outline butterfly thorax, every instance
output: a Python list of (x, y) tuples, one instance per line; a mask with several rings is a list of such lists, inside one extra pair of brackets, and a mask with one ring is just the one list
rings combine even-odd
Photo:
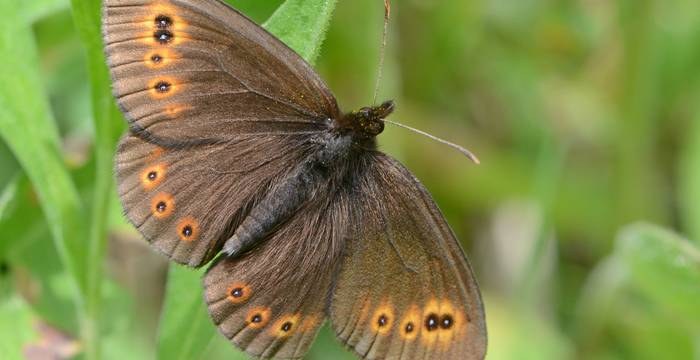
[(389, 100), (377, 106), (371, 107), (364, 107), (358, 110), (349, 113), (345, 115), (340, 119), (339, 124), (341, 131), (350, 131), (354, 137), (360, 140), (367, 139), (372, 139), (382, 132), (384, 128), (384, 119), (393, 112), (395, 106), (393, 101)]

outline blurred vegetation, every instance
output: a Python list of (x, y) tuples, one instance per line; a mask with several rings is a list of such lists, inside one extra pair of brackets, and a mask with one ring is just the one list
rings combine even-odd
[[(489, 359), (691, 359), (700, 357), (700, 93), (700, 3), (692, 0), (521, 0), (440, 1), (398, 0), (394, 2), (380, 99), (395, 98), (399, 109), (392, 118), (469, 147), (482, 159), (482, 166), (473, 166), (455, 151), (398, 128), (388, 127), (380, 138), (382, 149), (404, 162), (430, 189), (472, 259), (485, 297), (489, 335)], [(4, 0), (0, 4), (0, 149), (0, 358), (46, 358), (243, 358), (218, 334), (208, 318), (201, 298), (201, 272), (171, 265), (150, 250), (123, 218), (113, 185), (112, 160), (116, 141), (126, 126), (111, 97), (99, 31), (100, 0)], [(372, 102), (381, 34), (383, 3), (375, 0), (332, 1), (291, 0), (265, 25), (311, 60), (347, 111)], [(351, 358), (325, 328), (308, 357), (312, 359)], [(230, 0), (233, 5), (263, 24), (283, 1)], [(333, 15), (322, 47), (324, 27)]]

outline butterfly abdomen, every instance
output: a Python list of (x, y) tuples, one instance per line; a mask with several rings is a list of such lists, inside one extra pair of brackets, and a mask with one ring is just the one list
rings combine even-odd
[(309, 201), (319, 188), (326, 186), (337, 181), (329, 181), (331, 176), (337, 176), (344, 173), (343, 164), (349, 153), (352, 141), (351, 136), (338, 136), (328, 131), (313, 140), (319, 145), (316, 151), (311, 154), (284, 180), (277, 183), (252, 209), (230, 238), (225, 243), (223, 251), (230, 256), (235, 256), (253, 247), (256, 243), (272, 233), (275, 228), (285, 222)]

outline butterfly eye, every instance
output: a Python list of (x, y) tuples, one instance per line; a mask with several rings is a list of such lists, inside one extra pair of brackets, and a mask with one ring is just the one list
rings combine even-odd
[(431, 331), (437, 330), (438, 326), (439, 318), (437, 314), (431, 313), (426, 317), (425, 324), (426, 330)]

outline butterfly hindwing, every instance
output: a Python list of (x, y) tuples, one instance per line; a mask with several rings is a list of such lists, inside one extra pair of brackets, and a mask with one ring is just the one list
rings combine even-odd
[(319, 196), (311, 202), (253, 250), (235, 258), (220, 257), (208, 271), (204, 279), (205, 297), (211, 317), (222, 333), (236, 346), (255, 357), (283, 359), (299, 359), (306, 353), (326, 317), (326, 308), (333, 275), (341, 255), (342, 236), (345, 230), (349, 202), (342, 200), (331, 201), (331, 196)]
[[(127, 135), (121, 141), (116, 159), (116, 172), (119, 193), (126, 216), (152, 245), (175, 261), (192, 266), (201, 266), (218, 253), (224, 243), (262, 194), (267, 192), (272, 180), (287, 176), (289, 170), (284, 164), (299, 162), (306, 151), (312, 151), (314, 145), (295, 135), (258, 137), (246, 137), (220, 144), (181, 149), (168, 149), (145, 141), (133, 135)], [(265, 157), (256, 156), (261, 153), (271, 154)]]
[(353, 230), (347, 245), (341, 269), (335, 281), (330, 310), (331, 322), (338, 338), (364, 359), (483, 359), (486, 347), (486, 333), (483, 308), (479, 291), (471, 269), (454, 235), (426, 190), (402, 165), (384, 155), (374, 155), (365, 175), (358, 178), (352, 222)]

